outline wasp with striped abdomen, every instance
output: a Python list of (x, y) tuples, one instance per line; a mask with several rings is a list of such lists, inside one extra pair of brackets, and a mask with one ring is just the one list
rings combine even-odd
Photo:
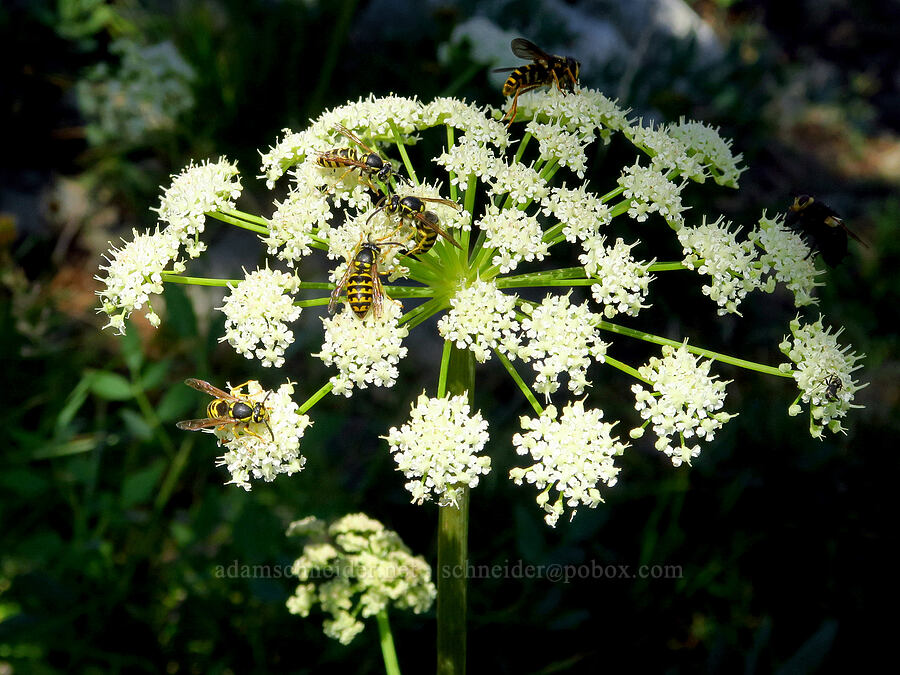
[[(434, 212), (426, 210), (426, 203), (436, 203), (451, 206), (459, 210), (463, 208), (457, 203), (448, 199), (408, 196), (404, 197), (394, 194), (387, 198), (383, 197), (380, 204), (367, 219), (367, 224), (378, 212), (383, 211), (389, 214), (398, 216), (402, 224), (409, 221), (416, 230), (414, 237), (416, 254), (424, 253), (431, 249), (438, 235), (442, 236), (457, 248), (462, 248), (452, 235), (441, 227), (439, 219)], [(405, 255), (413, 255), (412, 250)]]
[(495, 69), (494, 72), (503, 72), (512, 71), (503, 86), (502, 92), (505, 97), (513, 96), (511, 108), (500, 121), (509, 117), (508, 127), (515, 120), (518, 96), (523, 92), (543, 86), (555, 86), (561, 91), (573, 91), (579, 82), (580, 62), (571, 57), (548, 54), (527, 39), (516, 38), (511, 41), (511, 49), (516, 57), (533, 61), (520, 67)]
[(409, 184), (409, 181), (395, 170), (392, 164), (371, 148), (365, 144), (352, 132), (343, 125), (339, 124), (334, 127), (363, 151), (359, 153), (355, 147), (334, 148), (323, 152), (318, 153), (315, 161), (317, 165), (331, 169), (347, 169), (337, 180), (335, 185), (341, 181), (346, 175), (353, 171), (359, 171), (363, 177), (363, 181), (374, 190), (378, 189), (370, 182), (373, 177), (386, 186), (392, 175)]
[(236, 387), (230, 387), (230, 394), (203, 380), (190, 378), (184, 381), (188, 386), (214, 397), (207, 407), (207, 418), (180, 421), (176, 423), (177, 428), (184, 430), (200, 430), (213, 427), (220, 429), (232, 425), (237, 433), (245, 433), (261, 439), (248, 425), (252, 424), (263, 424), (269, 431), (274, 442), (274, 435), (269, 424), (270, 415), (265, 403), (271, 393), (267, 393), (263, 401), (253, 401), (248, 394), (241, 393), (242, 389), (250, 384), (250, 380)]
[(334, 313), (341, 295), (345, 293), (351, 309), (360, 319), (364, 319), (371, 307), (374, 317), (379, 318), (385, 295), (378, 268), (383, 246), (400, 246), (398, 242), (374, 242), (368, 241), (358, 245), (351, 256), (345, 273), (332, 292), (328, 308), (329, 315)]

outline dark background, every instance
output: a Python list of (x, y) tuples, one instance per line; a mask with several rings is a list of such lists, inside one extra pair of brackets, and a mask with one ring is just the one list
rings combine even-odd
[[(329, 376), (313, 353), (322, 339), (316, 310), (305, 310), (282, 374), (258, 369), (215, 340), (222, 334), (221, 292), (188, 296), (181, 288), (166, 289), (163, 325), (157, 332), (137, 319), (124, 340), (99, 331), (94, 276), (109, 241), (153, 225), (160, 187), (189, 160), (224, 155), (239, 162), (245, 188), (238, 207), (269, 215), (272, 196), (255, 176), (260, 157), (284, 127), (298, 129), (324, 109), (372, 92), (431, 97), (447, 93), (499, 107), (502, 97), (463, 43), (438, 49), (473, 12), (476, 2), (86, 2), (5, 2), (0, 11), (0, 124), (7, 132), (0, 157), (0, 340), (3, 357), (0, 422), (5, 438), (0, 490), (0, 673), (111, 673), (382, 672), (374, 626), (345, 648), (321, 634), (321, 612), (301, 620), (283, 606), (294, 585), (286, 578), (219, 578), (217, 565), (289, 566), (302, 545), (283, 536), (287, 522), (311, 514), (330, 519), (359, 510), (381, 520), (434, 565), (436, 506), (412, 507), (380, 434), (404, 420), (418, 391), (434, 391), (440, 346), (433, 328), (416, 331), (397, 386), (319, 402), (301, 448), (309, 460), (305, 472), (245, 491), (226, 485), (209, 437), (175, 431), (174, 420), (195, 416), (205, 402), (181, 384), (184, 377), (274, 383), (289, 375), (307, 397)], [(870, 244), (824, 275), (819, 308), (831, 325), (846, 327), (840, 341), (865, 354), (864, 382), (845, 435), (812, 441), (805, 418), (785, 415), (796, 393), (791, 382), (723, 366), (715, 371), (732, 380), (725, 409), (740, 411), (691, 467), (673, 468), (646, 437), (624, 454), (619, 485), (605, 491), (606, 503), (550, 530), (543, 522), (531, 487), (517, 488), (504, 476), (519, 461), (508, 442), (528, 407), (495, 360), (478, 369), (476, 405), (491, 422), (493, 471), (473, 493), (469, 542), (472, 564), (679, 565), (680, 579), (473, 579), (469, 587), (469, 672), (542, 673), (634, 669), (653, 672), (812, 672), (864, 667), (890, 648), (885, 621), (896, 609), (895, 561), (886, 555), (895, 533), (897, 398), (896, 333), (885, 323), (897, 308), (900, 199), (900, 82), (896, 44), (898, 2), (735, 2), (691, 1), (700, 33), (679, 34), (649, 18), (655, 3), (573, 2), (477, 3), (481, 15), (556, 52), (605, 34), (619, 36), (621, 49), (601, 62), (583, 54), (582, 84), (602, 88), (646, 120), (673, 121), (683, 115), (720, 126), (747, 164), (739, 192), (704, 184), (684, 192), (695, 213), (720, 214), (749, 228), (763, 210), (782, 211), (797, 190), (825, 199)], [(78, 101), (76, 84), (99, 62), (116, 66), (115, 39), (150, 45), (169, 40), (194, 71), (192, 107), (138, 138), (95, 135), (96, 122)], [(627, 324), (774, 365), (783, 359), (776, 347), (795, 312), (789, 295), (753, 295), (741, 306), (745, 317), (719, 319), (694, 278), (652, 289), (653, 308)], [(428, 673), (434, 661), (434, 612), (421, 617), (392, 614), (401, 668)], [(238, 255), (252, 237), (209, 226), (210, 255), (193, 272), (231, 278), (257, 262)], [(636, 421), (628, 377), (607, 368), (593, 370), (595, 399), (624, 434)], [(620, 138), (596, 152), (592, 184), (608, 187), (635, 152)], [(616, 337), (610, 354), (641, 364), (654, 351)], [(659, 232), (659, 259), (677, 256), (671, 235), (659, 221), (642, 239)]]

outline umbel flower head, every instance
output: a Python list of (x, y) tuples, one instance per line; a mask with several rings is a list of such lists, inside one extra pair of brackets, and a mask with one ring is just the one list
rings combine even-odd
[[(164, 283), (198, 283), (228, 288), (220, 308), (227, 316), (225, 340), (239, 353), (274, 369), (309, 356), (291, 348), (297, 323), (315, 314), (311, 331), (321, 331), (321, 346), (309, 350), (331, 370), (326, 382), (300, 381), (307, 400), (298, 407), (273, 394), (265, 405), (285, 420), (273, 440), (242, 433), (239, 425), (217, 431), (228, 435), (226, 462), (238, 484), (301, 469), (298, 441), (310, 420), (305, 414), (328, 393), (350, 398), (374, 387), (396, 387), (422, 332), (431, 331), (445, 343), (435, 378), (437, 392), (424, 392), (413, 404), (408, 421), (387, 431), (386, 439), (415, 503), (431, 501), (450, 509), (498, 461), (487, 451), (490, 411), (471, 411), (467, 393), (477, 391), (473, 373), (487, 367), (504, 368), (536, 415), (524, 418), (513, 445), (534, 464), (510, 474), (517, 483), (534, 483), (548, 522), (554, 524), (565, 511), (599, 504), (600, 485), (613, 486), (619, 472), (612, 460), (625, 450), (603, 418), (599, 383), (613, 367), (635, 379), (637, 438), (649, 426), (657, 436), (656, 447), (677, 466), (699, 457), (698, 438), (709, 441), (733, 414), (723, 411), (726, 383), (711, 375), (715, 360), (797, 380), (818, 429), (837, 429), (857, 387), (850, 374), (858, 357), (822, 361), (806, 344), (831, 354), (830, 332), (795, 332), (787, 351), (793, 363), (778, 368), (676, 342), (639, 368), (615, 359), (620, 341), (637, 339), (660, 345), (673, 342), (649, 331), (653, 321), (674, 325), (653, 302), (652, 291), (665, 285), (665, 275), (695, 274), (698, 288), (713, 302), (685, 308), (685, 321), (700, 311), (736, 314), (752, 291), (772, 292), (780, 282), (792, 292), (797, 307), (812, 303), (819, 273), (807, 244), (778, 218), (762, 217), (748, 235), (724, 218), (688, 210), (682, 197), (695, 181), (736, 188), (743, 166), (717, 129), (685, 119), (670, 125), (645, 125), (601, 93), (588, 88), (566, 93), (552, 87), (521, 93), (514, 123), (503, 124), (504, 111), (444, 96), (428, 103), (404, 96), (365, 97), (326, 111), (300, 131), (286, 130), (262, 156), (260, 175), (268, 188), (283, 187), (264, 217), (236, 210), (242, 184), (235, 165), (223, 159), (187, 166), (165, 190), (159, 209), (160, 226), (111, 251), (100, 296), (110, 326), (121, 331), (129, 312), (147, 307), (153, 324), (163, 319), (148, 304)], [(209, 217), (256, 233), (267, 261), (237, 281), (184, 277), (185, 263), (205, 251), (201, 237)], [(595, 168), (594, 144), (607, 142), (618, 133), (635, 147), (625, 166)], [(666, 236), (683, 252), (677, 260), (657, 260), (655, 247)], [(410, 158), (427, 152), (426, 135), (445, 145), (417, 166)], [(355, 619), (346, 612), (335, 614), (335, 633), (353, 629)], [(571, 267), (556, 267), (555, 260), (578, 261)], [(640, 313), (641, 331), (627, 324)]]
[(301, 556), (293, 563), (292, 572), (301, 582), (286, 603), (291, 613), (306, 617), (317, 603), (329, 617), (323, 624), (325, 635), (348, 645), (364, 628), (362, 620), (382, 613), (390, 607), (420, 614), (431, 607), (436, 596), (430, 565), (420, 556), (414, 556), (397, 534), (363, 513), (346, 515), (329, 525), (312, 516), (295, 522), (288, 527), (288, 534), (309, 537)]

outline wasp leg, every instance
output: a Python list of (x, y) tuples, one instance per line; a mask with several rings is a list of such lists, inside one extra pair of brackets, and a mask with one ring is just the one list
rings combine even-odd
[[(252, 380), (247, 380), (247, 381), (235, 387), (231, 387), (231, 392), (233, 396), (239, 396), (238, 392), (245, 387), (247, 387)], [(249, 395), (249, 390), (246, 394)]]
[(538, 84), (522, 86), (517, 88), (514, 96), (512, 105), (510, 109), (507, 113), (501, 120), (505, 119), (508, 114), (510, 117), (509, 121), (506, 125), (508, 129), (514, 121), (516, 116), (517, 106), (517, 101), (520, 94), (524, 92), (538, 87), (543, 85)]

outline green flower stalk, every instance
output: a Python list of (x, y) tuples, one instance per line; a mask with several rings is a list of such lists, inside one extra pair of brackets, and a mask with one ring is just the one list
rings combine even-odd
[[(299, 436), (315, 419), (306, 415), (325, 395), (355, 396), (368, 387), (394, 387), (424, 322), (433, 316), (445, 346), (434, 392), (414, 392), (409, 420), (384, 435), (414, 504), (435, 501), (440, 509), (438, 571), (465, 569), (468, 500), (497, 461), (487, 453), (491, 412), (471, 409), (477, 374), (494, 356), (513, 379), (536, 417), (525, 416), (511, 443), (526, 460), (522, 467), (503, 467), (515, 484), (535, 486), (537, 503), (551, 527), (580, 508), (598, 508), (604, 491), (618, 482), (626, 445), (589, 392), (603, 365), (634, 377), (635, 420), (629, 435), (636, 439), (649, 429), (657, 438), (655, 445), (677, 468), (698, 460), (702, 444), (737, 413), (724, 410), (727, 384), (714, 373), (718, 361), (798, 381), (798, 402), (810, 403), (813, 435), (837, 430), (860, 385), (852, 377), (857, 359), (820, 325), (791, 327), (792, 337), (780, 346), (792, 362), (778, 366), (756, 363), (628, 327), (623, 322), (649, 309), (653, 284), (665, 275), (696, 272), (712, 313), (737, 315), (746, 295), (786, 285), (799, 307), (813, 302), (818, 273), (806, 244), (778, 218), (763, 217), (747, 233), (723, 218), (688, 211), (680, 198), (686, 183), (710, 178), (723, 187), (737, 188), (741, 159), (715, 129), (694, 121), (647, 128), (598, 91), (583, 89), (571, 96), (557, 91), (529, 91), (519, 96), (517, 119), (528, 120), (518, 144), (499, 120), (502, 112), (446, 97), (428, 103), (397, 96), (361, 99), (326, 112), (300, 132), (287, 131), (262, 157), (261, 173), (269, 188), (286, 179), (289, 191), (266, 218), (236, 210), (241, 188), (236, 167), (225, 160), (186, 167), (165, 191), (159, 210), (161, 226), (111, 250), (100, 296), (108, 327), (121, 332), (128, 314), (141, 309), (155, 326), (161, 319), (150, 303), (166, 282), (225, 286), (226, 340), (240, 355), (278, 369), (294, 336), (289, 325), (329, 303), (337, 313), (316, 312), (323, 329), (322, 345), (314, 355), (335, 371), (327, 382), (309, 383), (308, 398), (288, 415), (273, 415), (273, 439), (242, 434), (219, 438), (232, 458), (251, 451), (259, 457)], [(186, 261), (202, 254), (206, 216), (256, 233), (269, 256), (266, 265), (235, 281), (185, 277)], [(465, 578), (438, 577), (438, 662), (440, 672), (462, 672), (465, 661)], [(639, 157), (595, 193), (585, 181), (592, 142), (607, 142), (617, 132), (633, 142)], [(384, 296), (359, 316), (341, 299), (362, 244), (373, 243), (378, 277), (384, 277)], [(322, 156), (361, 151), (344, 127), (387, 160), (400, 157), (386, 183), (361, 168), (328, 168)], [(663, 346), (661, 355), (642, 365), (616, 360), (617, 341), (636, 339)], [(638, 257), (661, 233), (678, 238), (684, 258), (668, 262)], [(445, 145), (430, 162), (412, 164), (419, 138), (431, 133)], [(424, 200), (425, 217), (383, 208), (388, 195)], [(329, 279), (305, 279), (303, 259), (315, 255), (333, 260)], [(555, 270), (544, 263), (557, 247), (575, 247), (580, 266)], [(234, 480), (249, 489), (251, 479), (271, 480), (280, 471), (253, 465)], [(407, 255), (435, 225), (441, 232), (430, 251)], [(640, 242), (651, 216), (668, 224)], [(545, 289), (537, 303), (518, 296), (517, 289)], [(632, 236), (610, 237), (611, 222), (624, 222)], [(591, 299), (578, 302), (571, 291), (584, 286)], [(304, 468), (305, 459), (294, 453), (290, 469)], [(344, 616), (342, 627), (357, 626)]]

